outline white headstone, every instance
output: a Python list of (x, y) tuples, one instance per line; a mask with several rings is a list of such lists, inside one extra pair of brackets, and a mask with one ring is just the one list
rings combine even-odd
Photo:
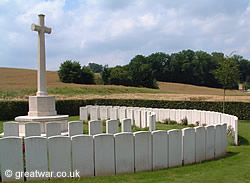
[(176, 121), (176, 110), (174, 109), (170, 109), (169, 113), (170, 119)]
[(215, 158), (218, 158), (222, 156), (222, 128), (221, 124), (217, 124), (216, 126), (215, 124)]
[(156, 114), (153, 112), (152, 111), (151, 115), (148, 116), (149, 130), (150, 132), (151, 130), (151, 132), (156, 130)]
[(206, 111), (201, 111), (200, 116), (201, 114), (201, 118), (200, 121), (201, 125), (204, 124), (206, 124)]
[(112, 106), (107, 106), (107, 119), (111, 119)]
[(95, 163), (95, 176), (101, 176), (106, 175), (115, 174), (115, 158), (114, 143), (114, 139), (113, 135), (109, 134), (99, 134), (93, 136), (94, 138), (94, 151), (95, 157), (94, 155)]
[(36, 136), (40, 136), (41, 134), (41, 127), (39, 122), (28, 122), (30, 123), (25, 123), (25, 137)]
[(79, 171), (79, 175), (82, 177), (85, 177), (94, 176), (94, 155), (93, 142), (93, 138), (92, 136), (84, 135), (78, 135), (71, 137), (72, 141), (72, 164), (73, 172), (75, 171)]
[(184, 165), (191, 164), (195, 163), (195, 132), (194, 128), (184, 128), (183, 130), (182, 128), (183, 142), (183, 155)]
[(152, 137), (150, 132), (144, 131), (134, 132), (135, 154), (135, 170), (136, 172), (141, 171), (147, 171), (152, 170)]
[(238, 145), (238, 117), (234, 116), (234, 123), (235, 129), (234, 127), (235, 131), (234, 129), (235, 135), (235, 144)]
[[(20, 137), (15, 137), (11, 136), (13, 137), (8, 137), (0, 138), (0, 157), (1, 171), (2, 181), (24, 181), (24, 176), (19, 173), (24, 171), (23, 156), (22, 138)], [(9, 174), (6, 174), (6, 170), (7, 172)], [(11, 169), (11, 173), (10, 171)]]
[(72, 121), (68, 123), (69, 136), (79, 135), (83, 134), (83, 122), (79, 121)]
[(124, 132), (132, 132), (131, 121), (131, 119), (123, 119), (121, 122), (121, 131)]
[[(48, 143), (49, 163), (49, 168), (52, 173), (53, 171), (55, 176), (59, 171), (59, 175), (62, 172), (67, 172), (65, 173), (69, 176), (70, 175), (71, 167), (71, 142), (70, 137), (64, 136), (54, 136), (48, 138)], [(51, 179), (57, 179), (62, 178), (64, 177), (51, 177)]]
[(86, 107), (80, 107), (80, 120), (88, 121), (88, 108)]
[(140, 110), (136, 110), (134, 111), (135, 123), (136, 127), (137, 127), (141, 128), (142, 124), (141, 126), (141, 111)]
[(17, 122), (7, 122), (3, 123), (3, 125), (4, 137), (12, 136), (14, 137), (18, 137), (19, 135), (19, 123)]
[(186, 110), (186, 114), (188, 122), (188, 124), (192, 124), (192, 110)]
[(107, 120), (106, 123), (106, 133), (110, 134), (114, 134), (119, 132), (119, 125), (118, 120)]
[(180, 123), (182, 118), (181, 115), (181, 110), (179, 109), (174, 111), (176, 112), (176, 119), (177, 123)]
[(134, 109), (132, 107), (128, 107), (127, 110), (127, 118), (130, 119), (131, 119), (131, 125), (135, 124), (134, 123)]
[(86, 105), (88, 114), (88, 116), (91, 112), (91, 110), (93, 106), (91, 105)]
[(168, 111), (168, 115), (166, 109), (159, 109), (159, 121), (162, 122), (167, 119), (169, 118), (169, 109)]
[(99, 120), (95, 120), (97, 121), (90, 121), (89, 124), (89, 135), (94, 135), (103, 133), (103, 122)]
[(159, 130), (158, 131), (154, 131), (152, 132), (153, 152), (153, 161), (152, 159), (153, 166), (153, 170), (160, 169), (168, 168), (168, 150), (169, 152), (168, 145), (168, 135), (167, 131)]
[(100, 112), (99, 106), (92, 106), (90, 113), (90, 119), (93, 120), (98, 120), (100, 116), (99, 115), (99, 110)]
[(141, 110), (141, 128), (146, 128), (147, 126), (147, 111), (145, 110)]
[(225, 154), (226, 156), (227, 150), (227, 124), (225, 123), (223, 124), (222, 125), (222, 143), (221, 148), (222, 146), (222, 152), (221, 152), (223, 157)]
[(103, 120), (107, 120), (108, 119), (108, 115), (107, 106), (100, 106), (100, 119)]
[(159, 119), (159, 109), (157, 108), (153, 108), (152, 110), (156, 115), (156, 120), (158, 123)]
[(46, 133), (47, 137), (55, 136), (57, 135), (61, 135), (61, 123), (57, 122), (49, 122), (47, 123), (46, 124)]
[(110, 119), (113, 120), (118, 120), (118, 108), (113, 107), (111, 110)]
[(116, 170), (116, 174), (125, 173), (130, 173), (134, 172), (134, 138), (132, 133), (124, 132), (126, 133), (118, 133), (114, 135), (115, 141), (115, 158)]
[[(25, 155), (26, 171), (29, 172), (37, 172), (35, 171), (42, 172), (48, 172), (48, 166), (47, 147), (47, 138), (45, 137), (41, 137), (33, 136), (31, 137), (26, 137), (25, 140)], [(27, 177), (27, 180), (48, 180), (48, 175), (44, 174), (44, 176), (38, 176), (40, 177), (33, 176)]]
[(182, 131), (180, 130), (170, 130), (168, 131), (169, 139), (169, 167), (174, 167), (181, 166), (182, 164)]
[(206, 131), (206, 160), (209, 160), (214, 159), (215, 147), (215, 129), (213, 125), (209, 125), (205, 127)]
[(200, 127), (195, 127), (195, 133), (196, 137), (195, 135), (196, 146), (195, 151), (196, 159), (196, 163), (199, 163), (206, 160), (206, 132), (205, 127), (204, 127), (198, 126)]
[(124, 107), (120, 107), (119, 110), (120, 114), (119, 118), (120, 120), (123, 119), (127, 118), (127, 111), (126, 107), (122, 106)]

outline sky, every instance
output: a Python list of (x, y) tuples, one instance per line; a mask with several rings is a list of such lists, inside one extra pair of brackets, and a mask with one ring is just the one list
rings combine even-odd
[(61, 63), (67, 60), (79, 61), (82, 66), (92, 62), (104, 65), (107, 64), (111, 67), (117, 65), (124, 65), (129, 63), (132, 58), (139, 54), (147, 56), (156, 52), (175, 53), (183, 50), (190, 49), (197, 51), (201, 50), (209, 53), (214, 52), (222, 52), (229, 56), (234, 51), (250, 61), (250, 0), (156, 0), (0, 0), (0, 67), (6, 67), (32, 69), (37, 69), (37, 53), (38, 37), (37, 32), (31, 31), (31, 23), (38, 23), (38, 14), (45, 14), (45, 25), (52, 28), (52, 34), (46, 34), (46, 60), (47, 70), (58, 70)]

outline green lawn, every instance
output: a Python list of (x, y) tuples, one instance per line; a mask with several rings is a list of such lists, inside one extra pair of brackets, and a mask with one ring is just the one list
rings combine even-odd
[[(232, 182), (243, 183), (250, 182), (250, 120), (245, 120), (243, 121), (239, 121), (239, 139), (242, 146), (228, 146), (228, 154), (224, 157), (216, 160), (203, 162), (203, 163), (196, 164), (162, 170), (147, 172), (139, 172), (130, 174), (118, 175), (99, 177), (92, 177), (88, 178), (76, 179), (54, 180), (49, 182), (69, 182), (73, 183), (80, 182), (86, 183), (89, 182), (93, 183), (98, 182), (106, 183), (104, 182), (172, 182), (226, 182)], [(167, 130), (170, 128), (177, 127), (181, 128), (179, 125), (175, 126), (161, 124), (157, 124), (157, 129), (162, 129)], [(70, 117), (70, 120), (78, 120), (80, 117)], [(0, 130), (2, 132), (2, 123), (1, 121)], [(48, 182), (46, 181), (35, 181), (38, 182)], [(87, 128), (87, 125), (84, 126)]]

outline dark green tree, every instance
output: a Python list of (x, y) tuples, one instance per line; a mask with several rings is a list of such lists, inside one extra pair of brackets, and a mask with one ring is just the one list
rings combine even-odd
[(136, 55), (131, 61), (128, 66), (129, 75), (131, 76), (131, 81), (132, 79), (133, 86), (145, 87), (152, 88), (158, 88), (154, 72), (152, 68), (152, 64), (150, 62), (149, 64), (147, 60), (144, 56), (140, 55)]
[(88, 66), (94, 73), (101, 73), (103, 70), (103, 66), (100, 64), (93, 63), (89, 63)]
[(105, 65), (102, 72), (101, 71), (101, 76), (104, 83), (104, 85), (106, 85), (110, 84), (110, 75), (111, 69), (107, 67), (109, 66), (107, 65)]
[(151, 67), (153, 71), (153, 73), (155, 77), (158, 81), (166, 81), (166, 79), (167, 79), (165, 74), (164, 73), (164, 68), (166, 65), (169, 58), (169, 55), (166, 54), (162, 52), (157, 52), (159, 53), (154, 53), (150, 55), (147, 58), (146, 56), (147, 62), (148, 63), (150, 63), (152, 67)]
[(224, 90), (223, 108), (223, 114), (225, 110), (225, 101), (226, 89), (230, 89), (238, 85), (238, 82), (240, 78), (240, 72), (238, 68), (238, 64), (236, 63), (235, 62), (232, 57), (226, 57), (224, 60), (219, 63), (219, 65), (217, 69), (213, 71), (213, 73), (215, 77), (219, 82), (222, 86)]
[(130, 77), (128, 72), (126, 68), (125, 67), (117, 66), (113, 68), (112, 67), (110, 74), (110, 79), (109, 77), (110, 84), (118, 85), (131, 86), (132, 84), (131, 77)]
[(80, 63), (76, 61), (67, 60), (61, 64), (59, 69), (58, 72), (59, 77), (60, 81), (64, 82), (65, 83), (81, 83), (81, 67)]
[(88, 67), (87, 66), (83, 66), (81, 70), (81, 76), (80, 74), (81, 80), (81, 84), (95, 84), (94, 79), (94, 74), (92, 70)]

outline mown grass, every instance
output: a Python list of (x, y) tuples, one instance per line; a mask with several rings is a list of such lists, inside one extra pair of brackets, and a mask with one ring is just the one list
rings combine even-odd
[(100, 96), (115, 94), (129, 93), (127, 94), (134, 93), (167, 93), (154, 89), (139, 88), (133, 87), (112, 87), (105, 86), (101, 87), (83, 87), (75, 88), (67, 87), (63, 87), (49, 88), (48, 91), (50, 94), (57, 95), (57, 94), (67, 96), (86, 95), (102, 95)]
[[(115, 182), (176, 182), (180, 183), (185, 182), (228, 182), (243, 183), (250, 182), (250, 172), (249, 174), (250, 166), (250, 132), (250, 120), (240, 121), (239, 122), (239, 139), (241, 143), (241, 146), (228, 146), (227, 150), (228, 152), (227, 156), (220, 158), (216, 160), (208, 161), (196, 164), (184, 166), (176, 168), (171, 168), (162, 170), (147, 172), (140, 172), (121, 175), (106, 176), (100, 177), (94, 177), (78, 179), (70, 179), (47, 181), (29, 181), (30, 183), (35, 182), (41, 183), (44, 182), (58, 182), (62, 183), (66, 182), (75, 183), (82, 182), (80, 183)], [(157, 129), (161, 129), (164, 130), (168, 129), (170, 125), (161, 124), (157, 124)], [(79, 120), (79, 116), (75, 117), (70, 117), (70, 120)], [(2, 131), (2, 121), (0, 124), (0, 131)], [(170, 128), (179, 126), (179, 125), (170, 127)]]
[[(123, 94), (144, 93), (151, 93), (155, 94), (160, 93), (168, 93), (166, 92), (154, 89), (141, 88), (131, 87), (122, 87), (104, 86), (104, 85), (101, 87), (74, 87), (76, 88), (70, 87), (62, 87), (48, 88), (48, 93), (51, 95), (59, 95), (69, 97), (75, 96), (90, 95), (97, 95), (102, 96), (114, 94)], [(30, 96), (34, 96), (36, 93), (36, 89), (34, 88), (30, 89), (7, 90), (0, 90), (0, 98), (2, 99), (21, 98)]]

